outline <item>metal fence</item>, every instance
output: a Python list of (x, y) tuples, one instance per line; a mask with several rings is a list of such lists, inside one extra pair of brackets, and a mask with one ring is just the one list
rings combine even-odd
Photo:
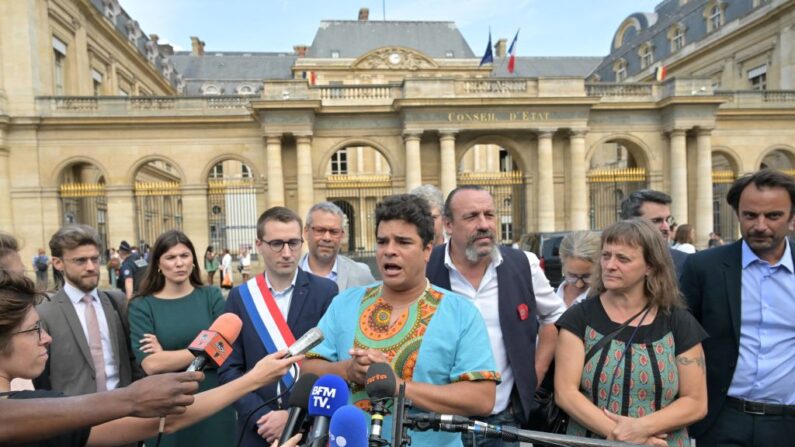
[[(219, 180), (208, 180), (208, 206), (209, 240), (216, 252), (222, 253), (224, 248), (228, 248), (233, 255), (238, 253), (244, 245), (253, 249), (253, 243), (256, 239), (257, 208), (256, 189), (253, 179), (223, 179)], [(256, 251), (251, 249), (252, 260), (256, 260)]]
[(375, 205), (385, 197), (393, 194), (392, 180), (390, 175), (329, 175), (327, 179), (327, 190), (326, 199), (338, 205), (347, 216), (346, 240), (342, 242), (341, 251), (352, 257), (366, 259), (374, 256), (375, 244)]
[(712, 171), (713, 193), (713, 231), (721, 235), (722, 239), (727, 242), (735, 240), (738, 236), (738, 225), (732, 209), (726, 201), (726, 196), (730, 188), (736, 177), (735, 172), (728, 170)]
[(645, 168), (625, 168), (621, 169), (597, 169), (589, 171), (587, 175), (587, 180), (590, 198), (589, 213), (590, 229), (595, 230), (600, 230), (619, 220), (620, 210), (620, 205), (625, 197), (635, 191), (646, 187), (647, 181)]
[(86, 224), (96, 229), (99, 234), (101, 242), (100, 253), (104, 255), (108, 247), (107, 234), (107, 201), (104, 183), (89, 184), (85, 183), (65, 183), (60, 185), (59, 194), (61, 208), (62, 224)]
[(520, 235), (527, 233), (526, 218), (526, 188), (523, 173), (519, 171), (510, 171), (506, 172), (497, 172), (479, 173), (465, 172), (458, 175), (457, 182), (458, 186), (479, 186), (489, 191), (493, 195), (497, 214), (497, 237), (501, 244), (512, 244)]
[(136, 221), (136, 232), (137, 242), (153, 245), (158, 236), (168, 230), (174, 229), (181, 230), (183, 225), (181, 188), (179, 182), (136, 182), (134, 186)]

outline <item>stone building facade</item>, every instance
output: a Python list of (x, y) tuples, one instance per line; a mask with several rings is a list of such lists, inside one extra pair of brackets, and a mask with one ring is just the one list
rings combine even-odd
[[(144, 33), (114, 0), (36, 0), (27, 2), (0, 2), (0, 228), (20, 236), (31, 255), (64, 222), (85, 222), (98, 227), (110, 247), (123, 239), (150, 242), (165, 228), (184, 229), (201, 251), (207, 245), (234, 250), (253, 242), (256, 215), (271, 205), (286, 205), (304, 215), (314, 201), (336, 201), (348, 215), (346, 250), (363, 253), (374, 249), (374, 204), (384, 196), (430, 182), (446, 192), (463, 183), (490, 187), (497, 199), (501, 240), (508, 242), (526, 232), (600, 228), (616, 219), (617, 202), (633, 189), (649, 187), (671, 192), (676, 221), (696, 225), (699, 246), (714, 229), (731, 239), (737, 232), (723, 199), (725, 185), (738, 175), (764, 165), (795, 169), (795, 92), (793, 86), (795, 0), (722, 0), (720, 26), (699, 37), (684, 11), (706, 11), (711, 1), (665, 0), (654, 14), (632, 15), (619, 28), (607, 58), (518, 58), (515, 73), (506, 72), (504, 39), (497, 42), (494, 66), (482, 66), (453, 22), (371, 21), (363, 10), (358, 20), (322, 21), (312, 45), (299, 45), (287, 53), (204, 52), (204, 42), (193, 37), (191, 52), (176, 52)], [(654, 82), (651, 65), (634, 71), (636, 47), (656, 41), (673, 22), (665, 17), (670, 11), (688, 31), (686, 43), (676, 54), (656, 53), (652, 64), (666, 64), (668, 78)], [(760, 55), (770, 75), (758, 91), (742, 83)], [(625, 63), (626, 77), (615, 83), (616, 63)]]

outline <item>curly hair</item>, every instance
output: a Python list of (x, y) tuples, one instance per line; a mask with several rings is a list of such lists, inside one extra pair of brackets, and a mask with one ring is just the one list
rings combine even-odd
[(379, 225), (382, 221), (401, 220), (416, 226), (424, 247), (433, 242), (434, 237), (434, 223), (429, 204), (424, 198), (411, 194), (400, 194), (386, 197), (383, 201), (377, 204), (375, 212), (376, 218), (376, 223), (375, 227), (377, 231)]

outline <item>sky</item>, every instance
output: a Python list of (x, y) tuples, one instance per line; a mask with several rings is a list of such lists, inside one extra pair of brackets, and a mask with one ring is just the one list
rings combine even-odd
[(626, 17), (635, 12), (652, 12), (659, 0), (353, 0), (120, 0), (121, 5), (140, 25), (145, 34), (158, 34), (160, 43), (169, 43), (178, 51), (191, 49), (190, 36), (197, 36), (206, 43), (205, 51), (291, 52), (294, 45), (311, 43), (321, 20), (356, 20), (360, 7), (369, 7), (371, 20), (382, 20), (385, 12), (386, 20), (438, 20), (455, 22), (476, 55), (483, 55), (491, 29), (494, 44), (500, 38), (512, 39), (519, 29), (517, 56), (603, 56), (608, 54), (614, 33)]

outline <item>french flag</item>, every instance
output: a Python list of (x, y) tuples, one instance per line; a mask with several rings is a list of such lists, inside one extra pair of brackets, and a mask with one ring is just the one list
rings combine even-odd
[(516, 54), (516, 47), (519, 31), (518, 29), (517, 32), (508, 50), (509, 55), (508, 68), (508, 73), (514, 73), (515, 68)]

